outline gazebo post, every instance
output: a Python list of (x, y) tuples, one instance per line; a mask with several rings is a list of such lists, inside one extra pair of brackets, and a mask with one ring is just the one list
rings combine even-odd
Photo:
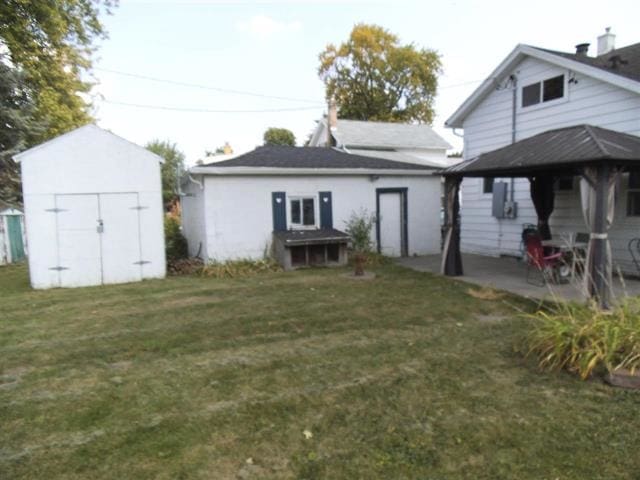
[(449, 276), (458, 276), (463, 274), (462, 262), (460, 248), (460, 217), (459, 212), (460, 208), (459, 199), (459, 194), (462, 177), (458, 176), (445, 176), (444, 195), (445, 193), (445, 237), (442, 255), (441, 274)]
[(591, 296), (597, 301), (600, 308), (606, 309), (609, 308), (609, 277), (607, 273), (611, 268), (611, 259), (607, 253), (607, 235), (608, 227), (607, 222), (610, 175), (610, 167), (606, 162), (597, 167), (596, 171), (594, 220), (591, 237), (593, 261), (591, 263), (591, 269), (589, 273)]

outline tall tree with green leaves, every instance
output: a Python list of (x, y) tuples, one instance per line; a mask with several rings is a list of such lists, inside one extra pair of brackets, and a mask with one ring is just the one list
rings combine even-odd
[(34, 104), (33, 119), (48, 126), (32, 143), (38, 143), (91, 121), (89, 106), (81, 95), (89, 92), (92, 85), (83, 78), (83, 73), (90, 72), (95, 40), (107, 37), (99, 16), (104, 11), (108, 12), (117, 4), (117, 0), (3, 0), (0, 4), (0, 44), (7, 49), (11, 65), (24, 73), (26, 85), (30, 89)]
[(25, 149), (31, 139), (38, 137), (44, 131), (44, 127), (33, 120), (34, 103), (29, 90), (24, 81), (24, 74), (4, 61), (4, 56), (0, 54), (0, 199), (10, 203), (20, 203), (22, 199), (21, 184), (19, 166), (12, 160), (12, 156)]
[(295, 136), (291, 131), (285, 128), (279, 128), (271, 127), (266, 130), (263, 136), (264, 145), (280, 145), (295, 146), (296, 143)]
[(173, 143), (168, 140), (163, 141), (156, 139), (146, 144), (145, 148), (165, 159), (161, 169), (162, 189), (163, 202), (167, 210), (179, 200), (179, 181), (185, 169), (185, 156), (183, 152), (179, 150), (176, 143)]
[(441, 72), (441, 59), (437, 52), (429, 49), (419, 48), (412, 44), (403, 45), (396, 35), (377, 25), (356, 24), (347, 41), (337, 46), (329, 44), (319, 56), (320, 63), (318, 74), (325, 84), (327, 98), (334, 98), (338, 105), (339, 118), (347, 119), (398, 122), (418, 122), (431, 124), (435, 116), (434, 103), (437, 90), (438, 76)]

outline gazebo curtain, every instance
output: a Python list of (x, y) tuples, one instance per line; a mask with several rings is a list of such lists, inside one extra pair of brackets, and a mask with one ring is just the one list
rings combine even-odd
[(551, 240), (551, 233), (549, 225), (549, 219), (554, 209), (555, 192), (554, 191), (554, 177), (550, 175), (541, 175), (529, 178), (530, 182), (530, 188), (531, 198), (537, 214), (538, 220), (538, 230), (540, 235), (543, 240)]
[[(602, 167), (588, 167), (584, 169), (580, 185), (581, 203), (585, 223), (590, 232), (590, 236), (585, 263), (584, 281), (585, 295), (590, 296), (595, 296), (602, 305), (606, 306), (608, 297), (612, 294), (612, 255), (611, 246), (608, 236), (608, 232), (614, 220), (616, 191), (616, 186), (620, 171), (614, 170), (610, 172), (608, 168)], [(604, 203), (604, 222), (597, 223), (597, 216), (598, 187), (600, 181), (600, 188), (606, 196)], [(600, 265), (596, 264), (596, 252), (600, 247), (605, 256), (600, 261)], [(605, 243), (601, 247), (601, 242)]]
[(445, 234), (442, 258), (441, 272), (445, 275), (452, 276), (463, 275), (462, 263), (460, 249), (460, 228), (459, 215), (460, 209), (459, 196), (460, 186), (462, 179), (461, 177), (451, 177), (447, 176), (445, 180)]

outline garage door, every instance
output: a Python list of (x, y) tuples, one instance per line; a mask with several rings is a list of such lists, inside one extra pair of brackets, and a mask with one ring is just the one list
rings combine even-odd
[(79, 286), (136, 281), (142, 279), (142, 265), (139, 220), (140, 209), (137, 193), (99, 193), (101, 194), (56, 195), (58, 258), (58, 269), (60, 273), (60, 286)]

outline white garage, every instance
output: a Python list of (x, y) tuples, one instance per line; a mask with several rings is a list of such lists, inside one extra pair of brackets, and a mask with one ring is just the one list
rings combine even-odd
[(138, 281), (148, 278), (161, 278), (165, 276), (165, 258), (160, 168), (163, 159), (145, 149), (94, 125), (87, 125), (19, 154), (13, 158), (21, 165), (26, 230), (29, 247), (29, 267), (32, 288), (73, 287)]

